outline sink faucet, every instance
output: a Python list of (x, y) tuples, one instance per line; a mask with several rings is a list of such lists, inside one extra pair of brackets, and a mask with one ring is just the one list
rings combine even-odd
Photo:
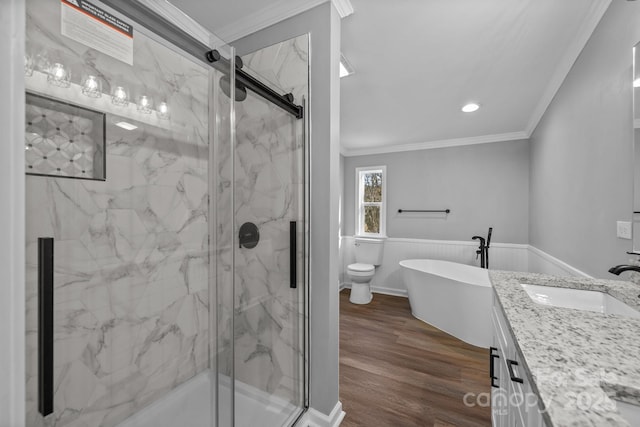
[(631, 271), (640, 272), (640, 266), (626, 265), (619, 265), (609, 269), (608, 271), (613, 274), (618, 275), (625, 271)]

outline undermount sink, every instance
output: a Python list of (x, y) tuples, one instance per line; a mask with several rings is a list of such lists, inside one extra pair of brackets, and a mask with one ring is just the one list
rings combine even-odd
[(635, 318), (640, 318), (640, 312), (636, 310), (606, 293), (594, 291), (527, 284), (520, 284), (534, 302), (544, 305), (582, 310), (602, 313), (607, 314), (612, 314)]

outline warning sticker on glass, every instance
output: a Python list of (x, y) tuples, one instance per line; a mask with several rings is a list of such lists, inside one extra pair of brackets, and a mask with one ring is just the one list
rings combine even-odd
[(128, 64), (133, 66), (133, 26), (86, 0), (61, 0), (61, 33), (65, 36)]

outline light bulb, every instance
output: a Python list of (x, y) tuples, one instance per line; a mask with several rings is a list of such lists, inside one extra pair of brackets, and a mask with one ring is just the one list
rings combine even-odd
[(47, 78), (47, 82), (52, 85), (65, 88), (67, 88), (71, 85), (70, 78), (70, 73), (65, 69), (63, 64), (59, 63), (55, 63), (50, 69)]
[(137, 108), (138, 111), (145, 114), (151, 114), (152, 110), (152, 99), (145, 95), (142, 95), (138, 97)]
[(462, 107), (462, 111), (468, 113), (477, 111), (480, 107), (478, 104), (474, 103), (469, 103)]
[(34, 69), (34, 65), (32, 57), (28, 55), (25, 55), (25, 76), (29, 77), (33, 75)]
[(63, 79), (66, 74), (66, 72), (61, 64), (56, 64), (54, 67), (54, 76), (59, 79)]
[(125, 88), (121, 86), (117, 86), (114, 90), (112, 94), (112, 103), (116, 105), (123, 106), (127, 106), (128, 104), (128, 96), (126, 91)]
[(169, 111), (168, 106), (166, 102), (161, 102), (158, 106), (157, 115), (159, 118), (164, 119), (168, 119), (169, 117)]
[(101, 81), (93, 75), (88, 75), (83, 81), (82, 89), (82, 93), (87, 96), (95, 98), (99, 98), (102, 96), (102, 92)]

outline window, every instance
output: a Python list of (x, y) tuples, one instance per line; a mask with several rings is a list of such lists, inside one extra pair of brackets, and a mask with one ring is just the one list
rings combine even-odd
[(386, 236), (386, 166), (377, 166), (371, 167), (356, 168), (356, 192), (357, 196), (356, 203), (356, 234), (362, 236)]

